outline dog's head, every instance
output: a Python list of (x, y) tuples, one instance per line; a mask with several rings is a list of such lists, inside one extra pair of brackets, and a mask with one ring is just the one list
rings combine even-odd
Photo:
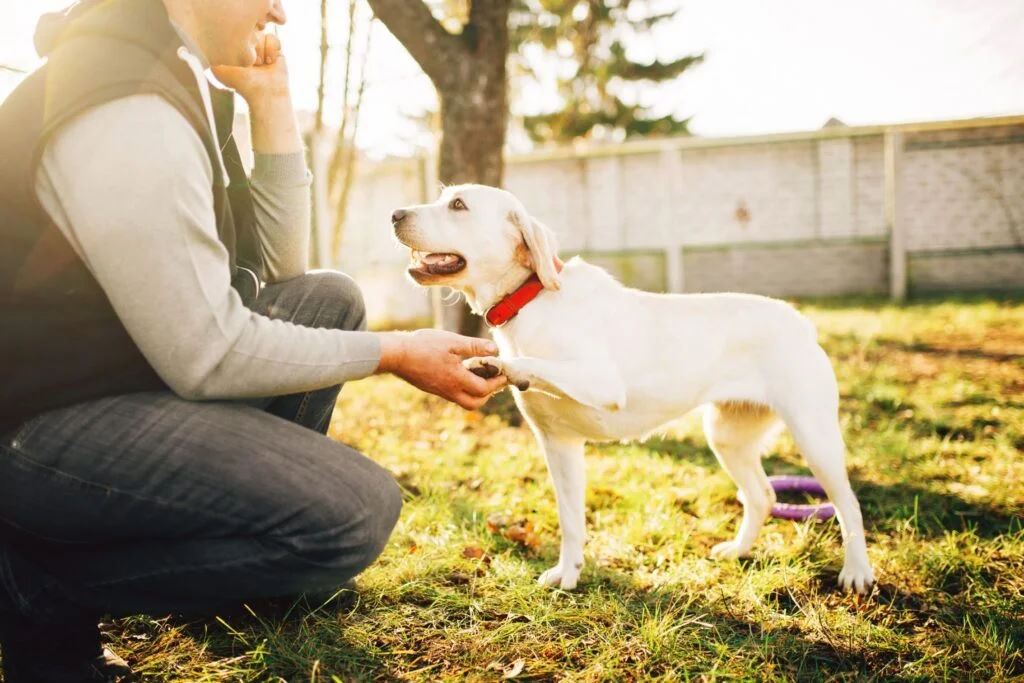
[(445, 188), (436, 202), (396, 210), (391, 217), (395, 236), (402, 245), (411, 249), (412, 261), (407, 273), (419, 285), (446, 285), (487, 303), (488, 294), (510, 282), (517, 286), (529, 271), (536, 272), (545, 288), (557, 289), (559, 285), (554, 259), (557, 251), (554, 235), (548, 228), (529, 215), (522, 203), (513, 195), (505, 190), (479, 185), (461, 185)]

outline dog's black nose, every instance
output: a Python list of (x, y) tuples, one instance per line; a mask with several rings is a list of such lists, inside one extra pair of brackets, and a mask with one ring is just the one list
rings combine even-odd
[(402, 209), (398, 209), (393, 212), (391, 219), (393, 225), (398, 223), (401, 221), (407, 216), (408, 212)]

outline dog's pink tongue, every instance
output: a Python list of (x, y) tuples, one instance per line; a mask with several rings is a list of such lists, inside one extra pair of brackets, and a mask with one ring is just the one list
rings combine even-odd
[(451, 264), (456, 262), (458, 257), (453, 254), (432, 253), (422, 258), (422, 262), (427, 265), (434, 266), (442, 266)]

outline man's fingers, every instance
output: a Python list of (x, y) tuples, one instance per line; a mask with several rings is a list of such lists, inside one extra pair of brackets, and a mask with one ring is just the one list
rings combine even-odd
[(488, 381), (468, 371), (466, 371), (462, 378), (462, 391), (471, 396), (480, 397), (489, 395), (488, 388)]
[(487, 384), (488, 396), (507, 386), (508, 380), (506, 376), (502, 375), (487, 380)]
[(507, 379), (503, 374), (489, 379), (483, 379), (469, 371), (463, 384), (463, 392), (472, 397), (487, 398), (494, 393), (507, 385)]
[(282, 50), (282, 46), (279, 38), (273, 34), (265, 34), (264, 49), (264, 64), (274, 64), (277, 60)]
[(267, 65), (271, 65), (277, 62), (280, 56), (282, 49), (282, 45), (279, 38), (275, 34), (264, 33), (261, 40), (257, 43), (256, 48), (257, 57), (255, 65), (258, 66)]
[(282, 44), (278, 36), (273, 34), (268, 34), (266, 41), (266, 51), (269, 58), (268, 63), (275, 63), (282, 52)]
[(492, 356), (497, 355), (498, 351), (496, 344), (489, 340), (471, 337), (462, 337), (452, 347), (453, 352), (465, 357), (480, 356)]
[(469, 411), (477, 410), (485, 404), (487, 399), (475, 397), (465, 394), (461, 394), (455, 398), (455, 402), (461, 407)]

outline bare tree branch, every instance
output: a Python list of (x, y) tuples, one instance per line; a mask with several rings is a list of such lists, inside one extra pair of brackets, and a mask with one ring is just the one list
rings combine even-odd
[(434, 18), (429, 9), (421, 0), (367, 0), (376, 15), (403, 45), (437, 87), (439, 88), (453, 77), (449, 66), (459, 58), (463, 48), (459, 37), (451, 34)]
[(358, 151), (356, 145), (360, 119), (360, 113), (367, 80), (366, 73), (372, 41), (374, 20), (371, 16), (367, 29), (363, 53), (364, 57), (359, 77), (359, 85), (351, 115), (352, 124), (351, 131), (348, 135), (347, 153), (345, 157), (345, 168), (336, 209), (335, 254), (339, 250), (347, 217), (347, 212), (351, 190), (355, 180)]
[(324, 110), (326, 66), (329, 53), (328, 32), (328, 0), (321, 0), (320, 17), (320, 31), (321, 35), (320, 50), (319, 78), (317, 94), (317, 105), (315, 123), (315, 130), (318, 136), (323, 132), (324, 122)]

